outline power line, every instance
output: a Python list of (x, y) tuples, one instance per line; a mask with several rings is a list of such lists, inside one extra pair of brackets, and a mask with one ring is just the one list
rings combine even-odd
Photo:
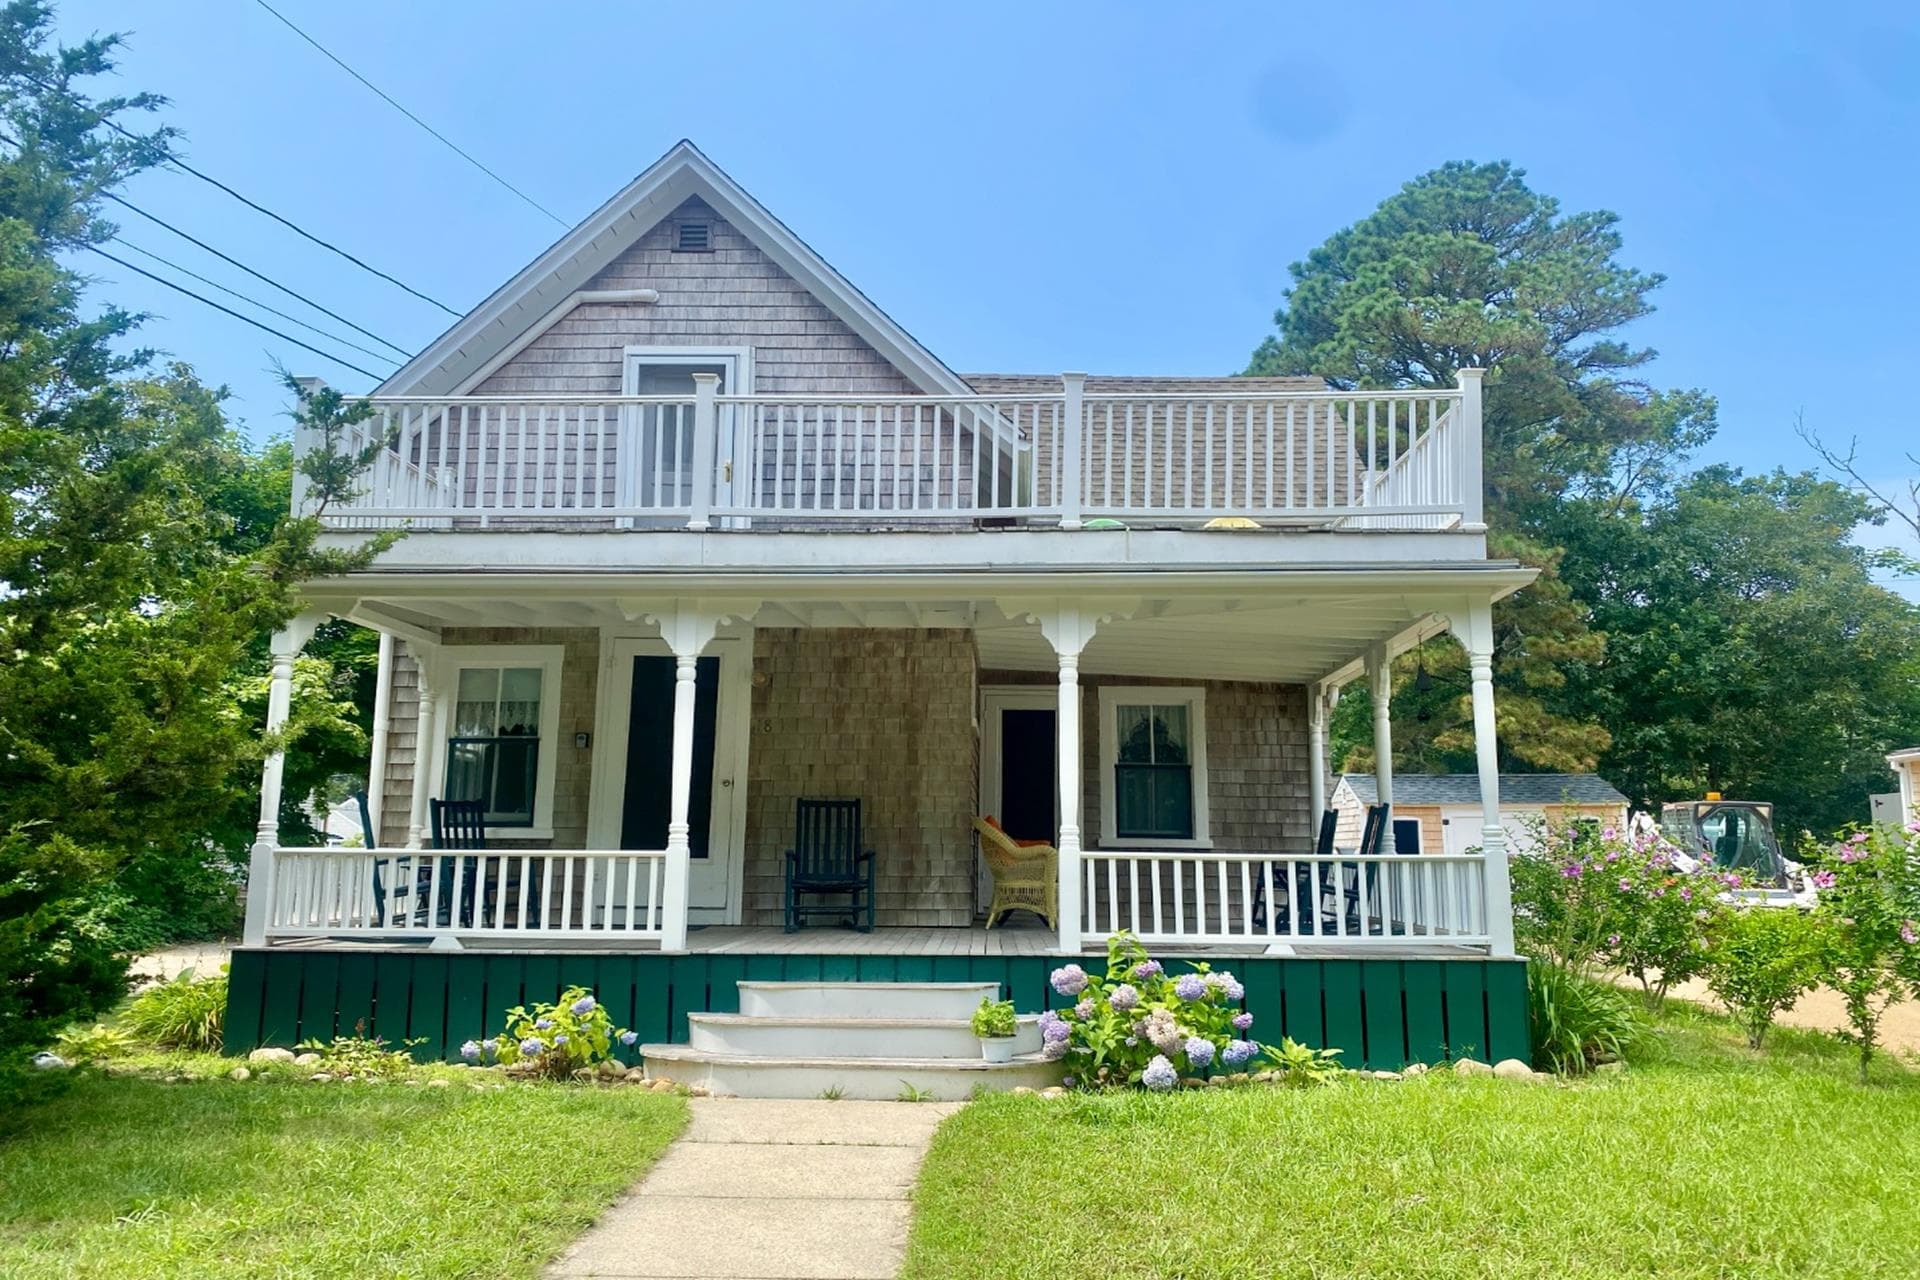
[(384, 375), (368, 370), (256, 320), (156, 274), (148, 271), (93, 245), (87, 245), (89, 250), (127, 269), (235, 318), (351, 370), (376, 379), (382, 379)]
[(255, 298), (233, 289), (116, 235), (112, 240), (124, 247), (200, 282), (331, 341), (380, 360), (399, 364), (392, 356), (360, 345), (339, 335), (312, 325), (291, 314), (279, 310)]
[(156, 147), (165, 162), (215, 187), (231, 197), (288, 228), (313, 243), (343, 258), (373, 275), (457, 318), (464, 314), (367, 263), (351, 253), (313, 233), (286, 217), (260, 204), (219, 180), (187, 163), (162, 144), (136, 134), (93, 109), (92, 104), (66, 91), (47, 84), (21, 71), (23, 78), (49, 92), (64, 93), (76, 103), (91, 110), (99, 123), (141, 145)]
[(187, 232), (111, 192), (101, 191), (99, 195), (118, 204), (208, 252), (259, 280), (346, 325), (355, 331), (397, 351), (407, 358), (412, 358), (406, 349), (318, 304), (292, 289), (217, 249)]
[(572, 226), (567, 221), (544, 206), (434, 128), (348, 64), (317, 40), (264, 0), (255, 0), (259, 5), (316, 50), (404, 116), (495, 182), (563, 228)]

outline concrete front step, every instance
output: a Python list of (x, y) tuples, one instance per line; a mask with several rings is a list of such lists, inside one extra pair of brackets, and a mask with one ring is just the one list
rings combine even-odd
[(859, 1100), (896, 1100), (910, 1087), (934, 1101), (963, 1101), (979, 1089), (1001, 1091), (1023, 1086), (1039, 1089), (1059, 1084), (1063, 1065), (1030, 1054), (1000, 1065), (979, 1059), (777, 1056), (721, 1053), (685, 1045), (651, 1044), (642, 1046), (643, 1061), (649, 1078), (667, 1077), (683, 1085), (700, 1086), (717, 1096), (794, 1099), (828, 1095)]
[[(689, 1013), (689, 1047), (725, 1054), (794, 1057), (972, 1059), (981, 1057), (979, 1041), (966, 1019), (784, 1017), (711, 1013)], [(1019, 1017), (1014, 1049), (1016, 1054), (1036, 1053), (1042, 1048), (1037, 1015)]]
[(813, 982), (741, 981), (737, 983), (741, 1015), (786, 1018), (942, 1019), (968, 1019), (985, 997), (999, 998), (998, 982)]

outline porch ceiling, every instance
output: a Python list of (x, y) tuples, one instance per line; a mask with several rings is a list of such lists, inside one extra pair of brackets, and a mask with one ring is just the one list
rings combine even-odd
[[(1229, 594), (1163, 588), (1160, 593), (1107, 600), (1113, 612), (1083, 652), (1080, 669), (1095, 674), (1141, 677), (1180, 677), (1303, 683), (1318, 680), (1356, 660), (1375, 642), (1402, 647), (1443, 627), (1433, 613), (1449, 603), (1445, 593), (1249, 588)], [(885, 595), (850, 588), (838, 598), (773, 597), (702, 601), (737, 618), (736, 626), (867, 629), (962, 628), (975, 630), (982, 669), (1052, 671), (1056, 659), (1039, 626), (1021, 613), (1026, 599)], [(351, 619), (411, 638), (434, 640), (447, 628), (606, 628), (643, 636), (653, 629), (643, 618), (657, 606), (626, 597), (481, 592), (472, 583), (463, 594), (403, 592), (319, 604)]]

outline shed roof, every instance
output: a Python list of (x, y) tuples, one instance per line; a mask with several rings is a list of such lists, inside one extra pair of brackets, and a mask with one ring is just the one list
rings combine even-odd
[[(1500, 774), (1500, 787), (1502, 803), (1550, 805), (1559, 804), (1627, 805), (1627, 797), (1593, 773)], [(1473, 774), (1394, 774), (1393, 783), (1396, 805), (1474, 805), (1479, 803), (1478, 778)], [(1348, 773), (1342, 777), (1363, 805), (1377, 802), (1376, 778), (1371, 773)]]

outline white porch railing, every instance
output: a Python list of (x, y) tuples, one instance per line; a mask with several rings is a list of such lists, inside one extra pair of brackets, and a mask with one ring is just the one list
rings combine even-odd
[(659, 941), (665, 933), (665, 851), (431, 850), (282, 847), (274, 850), (266, 931), (269, 938), (330, 937), (368, 938), (446, 934), (524, 939), (610, 938)]
[[(1349, 527), (1443, 528), (1479, 520), (1479, 396), (1464, 391), (1086, 395), (1079, 375), (1067, 375), (1058, 394), (988, 396), (851, 396), (719, 395), (705, 377), (694, 397), (481, 397), (374, 400), (375, 416), (335, 442), (341, 453), (384, 439), (386, 448), (350, 500), (330, 507), (328, 521), (343, 528), (409, 522), (417, 527), (472, 528), (551, 522), (696, 529), (836, 521), (875, 523), (996, 519), (1077, 526), (1090, 517), (1175, 525), (1239, 515), (1270, 523)], [(319, 442), (304, 429), (294, 443), (302, 456)]]
[(1411, 943), (1489, 945), (1484, 859), (1478, 855), (1311, 855), (1162, 851), (1090, 851), (1082, 854), (1082, 934), (1089, 939), (1129, 930), (1147, 944), (1246, 945), (1299, 942), (1337, 943), (1362, 947)]

